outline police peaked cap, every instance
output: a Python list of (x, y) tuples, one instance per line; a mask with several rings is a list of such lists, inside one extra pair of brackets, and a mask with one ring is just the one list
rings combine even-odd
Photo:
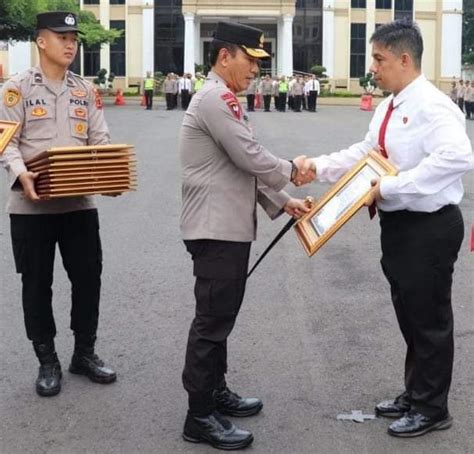
[(256, 28), (236, 22), (218, 22), (214, 35), (214, 39), (237, 45), (248, 55), (254, 58), (265, 59), (271, 56), (265, 51), (263, 46), (264, 40), (264, 35), (262, 31)]
[(77, 15), (71, 12), (56, 11), (54, 12), (48, 12), (42, 13), (37, 15), (37, 21), (36, 30), (47, 29), (57, 33), (74, 32), (79, 32), (78, 25)]

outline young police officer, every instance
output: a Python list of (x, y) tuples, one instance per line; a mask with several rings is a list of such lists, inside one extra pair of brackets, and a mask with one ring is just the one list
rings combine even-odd
[(35, 191), (35, 180), (38, 175), (27, 170), (24, 162), (51, 147), (110, 143), (109, 132), (104, 118), (101, 99), (91, 84), (67, 70), (77, 53), (77, 17), (69, 12), (51, 12), (38, 15), (36, 42), (39, 50), (40, 64), (13, 78), (5, 84), (1, 95), (0, 118), (21, 123), (19, 130), (0, 159), (3, 166), (8, 172), (11, 189), (7, 209), (10, 214), (12, 243), (17, 272), (22, 274), (22, 299), (27, 336), (31, 340), (40, 365), (36, 386), (37, 393), (42, 396), (52, 396), (60, 392), (62, 374), (54, 343), (56, 331), (52, 308), (52, 295), (53, 267), (56, 243), (58, 243), (64, 266), (72, 285), (71, 327), (75, 336), (75, 346), (69, 372), (88, 376), (93, 382), (110, 383), (116, 380), (116, 374), (104, 365), (94, 352), (99, 311), (102, 259), (98, 214), (92, 197), (80, 197), (40, 200)]
[(377, 415), (398, 419), (387, 428), (390, 435), (398, 437), (416, 437), (431, 431), (449, 428), (453, 422), (448, 410), (448, 394), (451, 382), (453, 359), (453, 318), (451, 302), (451, 292), (453, 269), (463, 237), (463, 218), (458, 205), (463, 195), (462, 175), (473, 168), (472, 148), (465, 130), (465, 119), (460, 111), (447, 96), (432, 85), (421, 72), (423, 42), (419, 28), (411, 22), (396, 21), (379, 27), (371, 37), (373, 62), (371, 68), (379, 88), (393, 93), (376, 110), (365, 139), (345, 150), (314, 159), (319, 180), (333, 183), (370, 150), (376, 148), (399, 168), (399, 174), (373, 181), (372, 199), (377, 201), (381, 226), (382, 268), (391, 288), (391, 296), (400, 328), (407, 346), (405, 364), (403, 392), (397, 398), (379, 403), (376, 408)]
[(179, 147), (181, 156), (183, 205), (181, 223), (183, 239), (194, 262), (196, 313), (189, 334), (183, 378), (184, 386), (189, 396), (189, 410), (184, 429), (184, 440), (195, 442), (204, 441), (219, 449), (238, 449), (249, 445), (254, 438), (250, 432), (239, 429), (221, 415), (250, 416), (258, 413), (263, 405), (260, 399), (240, 397), (228, 389), (225, 378), (227, 367), (227, 338), (233, 329), (244, 295), (251, 241), (256, 237), (256, 201), (260, 203), (273, 219), (284, 211), (293, 216), (300, 216), (307, 210), (303, 202), (291, 198), (280, 190), (300, 173), (301, 183), (311, 182), (314, 176), (303, 156), (292, 163), (274, 156), (257, 142), (236, 95), (245, 90), (258, 73), (258, 60), (269, 56), (263, 48), (263, 35), (260, 30), (240, 24), (220, 22), (217, 26), (210, 52), (211, 71), (203, 87), (193, 98), (184, 118), (180, 135)]

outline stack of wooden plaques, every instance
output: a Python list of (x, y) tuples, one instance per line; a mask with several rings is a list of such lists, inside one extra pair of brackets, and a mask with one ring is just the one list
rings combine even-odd
[(119, 144), (115, 145), (104, 145), (52, 148), (38, 155), (25, 163), (29, 171), (40, 173), (35, 183), (36, 191), (40, 198), (47, 199), (97, 194), (119, 194), (136, 189), (137, 182), (136, 167), (136, 158), (131, 145)]

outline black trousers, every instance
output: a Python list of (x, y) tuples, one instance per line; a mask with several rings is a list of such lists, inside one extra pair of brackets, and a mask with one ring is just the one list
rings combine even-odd
[(271, 95), (264, 95), (263, 98), (264, 105), (264, 109), (267, 113), (268, 112), (270, 111), (271, 99)]
[(27, 337), (32, 341), (40, 342), (52, 339), (56, 336), (56, 329), (52, 307), (52, 289), (55, 249), (58, 243), (64, 267), (71, 283), (72, 304), (70, 328), (76, 333), (95, 335), (98, 325), (102, 262), (102, 252), (99, 231), (99, 223), (97, 209), (70, 212), (63, 214), (25, 215), (10, 214), (12, 244), (17, 272), (22, 274), (22, 299)]
[(460, 98), (459, 98), (457, 102), (459, 107), (460, 108), (463, 113), (464, 111), (464, 99)]
[(466, 119), (470, 119), (472, 114), (474, 113), (473, 111), (473, 107), (474, 103), (469, 101), (465, 101)]
[(250, 111), (254, 111), (255, 109), (255, 95), (253, 94), (248, 94), (247, 96), (246, 94), (247, 102), (247, 110)]
[(211, 240), (185, 241), (187, 250), (191, 255), (194, 263), (196, 311), (189, 333), (184, 370), (182, 375), (184, 387), (189, 394), (189, 412), (196, 415), (206, 415), (214, 410), (215, 406), (212, 394), (217, 387), (225, 383), (225, 374), (227, 370), (227, 339), (233, 328), (244, 296), (251, 242), (235, 242)]
[(405, 362), (405, 386), (409, 401), (415, 410), (428, 417), (444, 415), (448, 409), (448, 394), (451, 382), (454, 350), (453, 333), (453, 317), (451, 301), (452, 274), (464, 233), (464, 226), (461, 212), (456, 205), (448, 205), (434, 213), (424, 213), (401, 211), (390, 213), (380, 212), (382, 256), (381, 262), (383, 270), (391, 288), (391, 295), (399, 326), (407, 346)]
[(278, 109), (279, 111), (284, 112), (286, 111), (286, 107), (287, 93), (285, 92), (279, 92), (278, 101)]
[(145, 95), (146, 109), (151, 110), (153, 105), (153, 90), (146, 90), (144, 91)]
[(302, 95), (297, 95), (293, 97), (293, 110), (296, 112), (301, 112)]
[(294, 97), (291, 95), (289, 95), (288, 98), (288, 108), (291, 110), (295, 109), (294, 108)]
[(166, 106), (167, 110), (171, 110), (175, 108), (175, 95), (172, 93), (167, 93), (165, 94), (166, 102)]
[(188, 107), (190, 100), (190, 94), (189, 90), (184, 90), (184, 88), (181, 92), (181, 106), (183, 110), (186, 110)]
[(310, 91), (308, 97), (308, 110), (314, 112), (316, 111), (317, 103), (317, 96), (318, 92), (316, 91)]

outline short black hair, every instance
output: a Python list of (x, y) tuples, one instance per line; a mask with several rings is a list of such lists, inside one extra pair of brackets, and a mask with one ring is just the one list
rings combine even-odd
[(403, 20), (398, 20), (388, 23), (382, 25), (377, 28), (370, 38), (370, 43), (375, 42), (381, 44), (395, 54), (400, 55), (403, 53), (409, 53), (413, 59), (417, 69), (421, 69), (421, 62), (423, 51), (423, 41), (420, 29), (417, 24), (410, 20), (405, 19)]
[(225, 48), (230, 52), (233, 57), (239, 48), (239, 46), (235, 44), (213, 39), (210, 44), (209, 53), (209, 61), (211, 66), (215, 65), (217, 61), (218, 55), (221, 49)]

